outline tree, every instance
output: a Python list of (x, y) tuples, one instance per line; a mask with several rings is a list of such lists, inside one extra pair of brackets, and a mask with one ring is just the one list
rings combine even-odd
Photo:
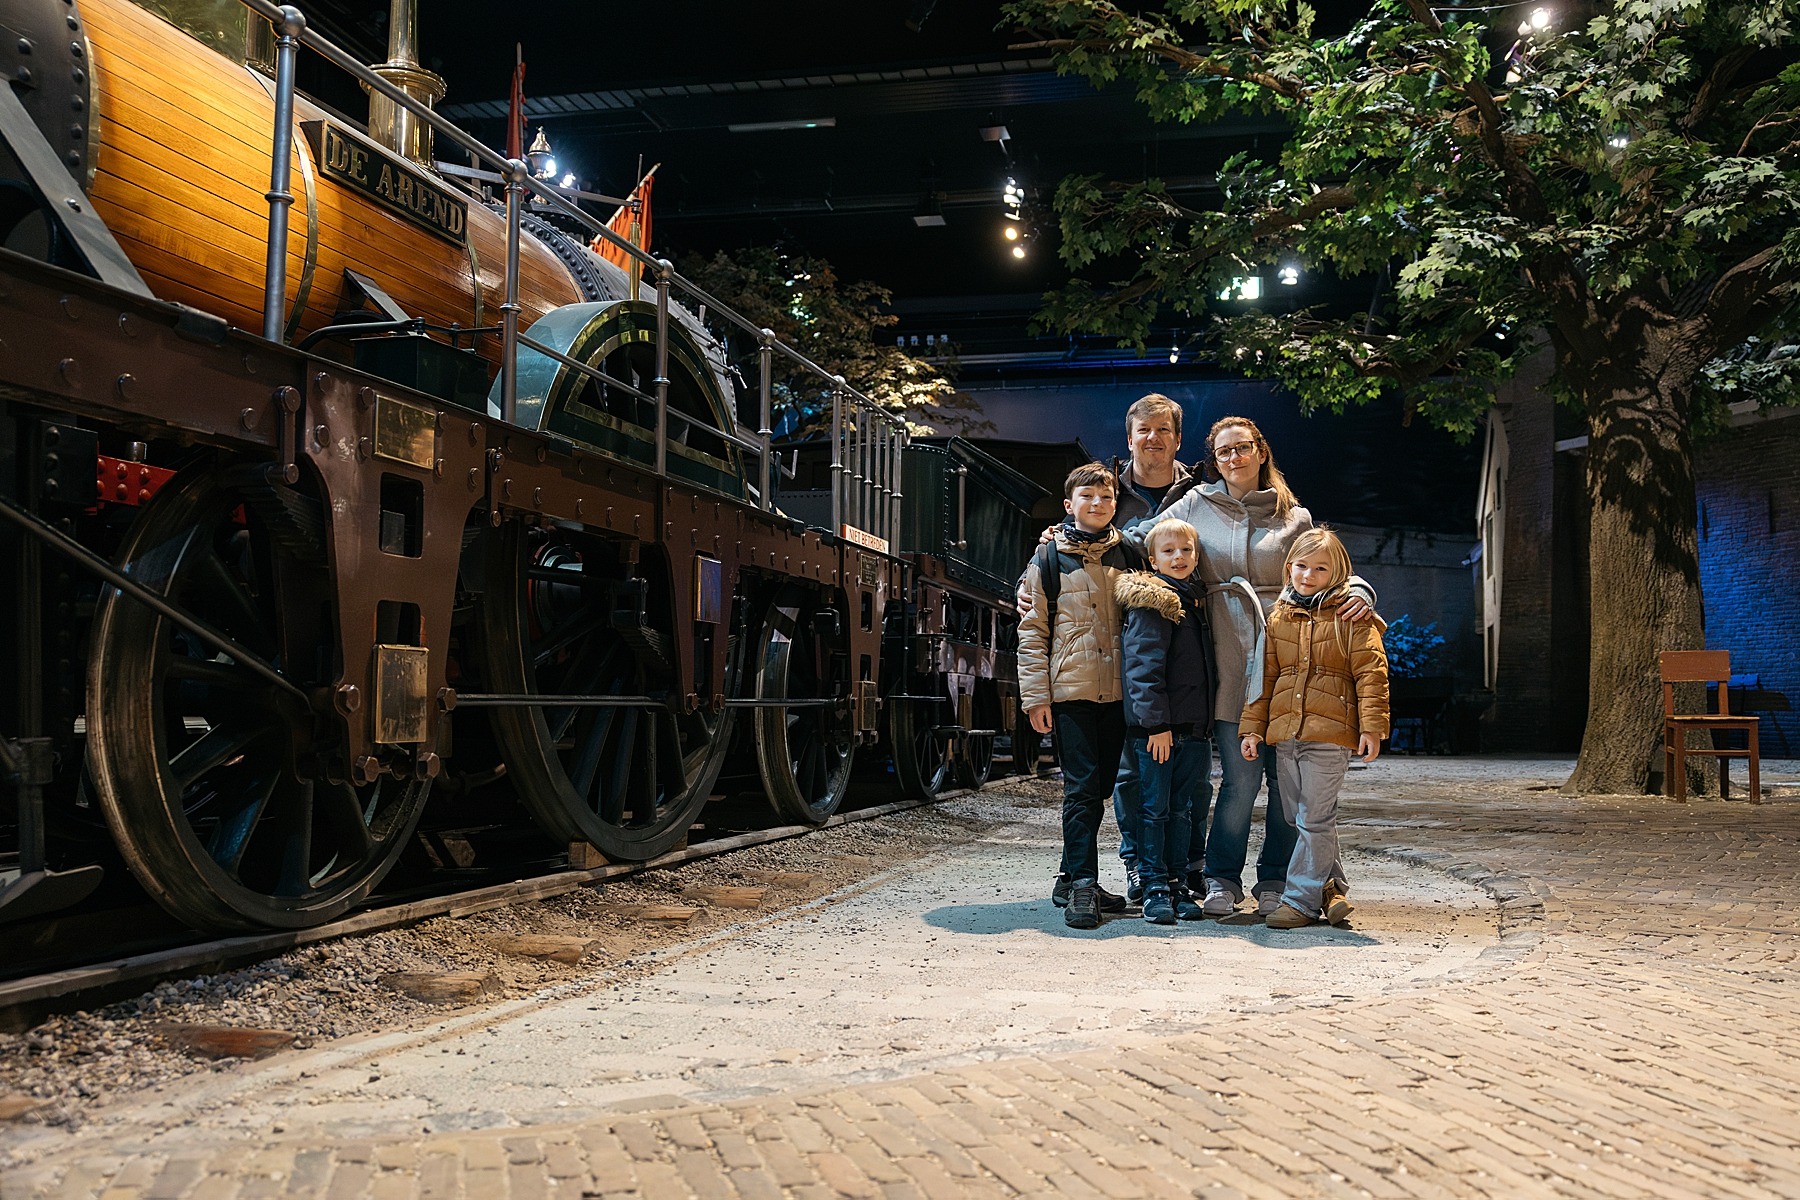
[(1202, 313), (1231, 279), (1280, 260), (1378, 281), (1382, 302), (1368, 313), (1220, 314), (1213, 319), (1219, 360), (1288, 385), (1306, 405), (1332, 408), (1400, 395), (1411, 410), (1466, 436), (1538, 330), (1549, 340), (1555, 393), (1587, 418), (1593, 634), (1588, 723), (1569, 792), (1642, 792), (1661, 725), (1656, 650), (1702, 646), (1693, 445), (1737, 398), (1790, 403), (1795, 389), (1796, 279), (1800, 269), (1800, 81), (1791, 3), (1603, 0), (1586, 21), (1558, 31), (1529, 20), (1508, 52), (1521, 6), (1453, 8), (1420, 0), (1380, 0), (1344, 34), (1318, 35), (1308, 6), (1267, 7), (1258, 0), (1169, 0), (1134, 14), (1102, 0), (1012, 0), (1006, 17), (1046, 39), (1061, 70), (1132, 88), (1156, 117), (1187, 123), (1245, 111), (1282, 114), (1292, 133), (1272, 162), (1237, 155), (1221, 168), (1216, 211), (1180, 204), (1158, 180), (1107, 186), (1093, 176), (1065, 179), (1058, 192), (1064, 259), (1073, 270), (1117, 276), (1102, 285), (1080, 278), (1050, 298), (1044, 319), (1063, 330), (1115, 333), (1141, 344), (1159, 304)]
[[(956, 392), (953, 383), (954, 359), (930, 360), (880, 340), (880, 331), (896, 326), (898, 318), (882, 310), (891, 293), (868, 282), (841, 283), (830, 263), (816, 257), (764, 247), (754, 247), (732, 253), (718, 252), (710, 259), (695, 255), (683, 260), (679, 273), (745, 317), (883, 406), (902, 413), (915, 433), (934, 433), (941, 424), (962, 433), (991, 429), (971, 399)], [(830, 388), (804, 369), (778, 354), (772, 374), (772, 405), (778, 432), (804, 436), (821, 430), (831, 411)], [(755, 338), (733, 330), (732, 360), (753, 362), (757, 346)]]

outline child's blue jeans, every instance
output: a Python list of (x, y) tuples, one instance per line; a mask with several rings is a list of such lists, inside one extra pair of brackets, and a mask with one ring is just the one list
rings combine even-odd
[(1136, 844), (1140, 876), (1148, 893), (1181, 883), (1185, 870), (1192, 822), (1205, 820), (1208, 797), (1204, 794), (1211, 747), (1204, 736), (1175, 734), (1168, 761), (1157, 763), (1150, 754), (1147, 736), (1132, 736), (1131, 747), (1142, 789)]

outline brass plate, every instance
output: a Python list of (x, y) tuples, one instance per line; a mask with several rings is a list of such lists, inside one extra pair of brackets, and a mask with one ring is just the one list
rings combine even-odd
[(859, 681), (856, 686), (855, 701), (855, 718), (858, 731), (873, 732), (879, 727), (878, 711), (879, 707), (877, 684), (873, 681)]
[(379, 394), (376, 399), (374, 452), (377, 456), (427, 469), (435, 465), (437, 413), (432, 409)]
[(428, 710), (429, 650), (420, 647), (375, 645), (375, 742), (391, 745), (423, 743), (428, 735)]

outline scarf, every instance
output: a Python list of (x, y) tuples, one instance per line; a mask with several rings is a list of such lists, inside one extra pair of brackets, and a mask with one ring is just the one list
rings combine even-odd
[(1172, 588), (1182, 599), (1184, 606), (1191, 608), (1197, 605), (1204, 594), (1204, 585), (1194, 573), (1183, 579), (1177, 579), (1157, 572), (1157, 577)]
[(1091, 545), (1105, 540), (1114, 534), (1114, 529), (1110, 526), (1098, 532), (1091, 533), (1081, 529), (1072, 518), (1067, 518), (1060, 527), (1060, 536), (1068, 543), (1074, 545)]
[(1299, 594), (1290, 583), (1283, 587), (1280, 597), (1281, 601), (1303, 610), (1315, 613), (1330, 605), (1325, 602), (1329, 599), (1333, 602), (1343, 597), (1343, 585), (1319, 590), (1309, 596)]

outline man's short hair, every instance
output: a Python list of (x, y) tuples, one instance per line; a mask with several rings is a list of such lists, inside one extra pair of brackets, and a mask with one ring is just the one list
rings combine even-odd
[(1183, 412), (1180, 405), (1168, 397), (1158, 393), (1150, 393), (1134, 402), (1128, 409), (1125, 418), (1128, 436), (1138, 420), (1146, 421), (1165, 416), (1170, 417), (1176, 437), (1181, 435)]
[(1094, 461), (1075, 468), (1066, 478), (1064, 488), (1065, 499), (1072, 499), (1076, 489), (1084, 487), (1105, 487), (1117, 494), (1118, 489), (1117, 478), (1113, 471), (1100, 461)]
[(1179, 518), (1165, 517), (1152, 526), (1144, 536), (1144, 549), (1147, 554), (1154, 555), (1159, 544), (1163, 539), (1171, 537), (1181, 537), (1198, 551), (1199, 541), (1197, 531), (1193, 525)]

